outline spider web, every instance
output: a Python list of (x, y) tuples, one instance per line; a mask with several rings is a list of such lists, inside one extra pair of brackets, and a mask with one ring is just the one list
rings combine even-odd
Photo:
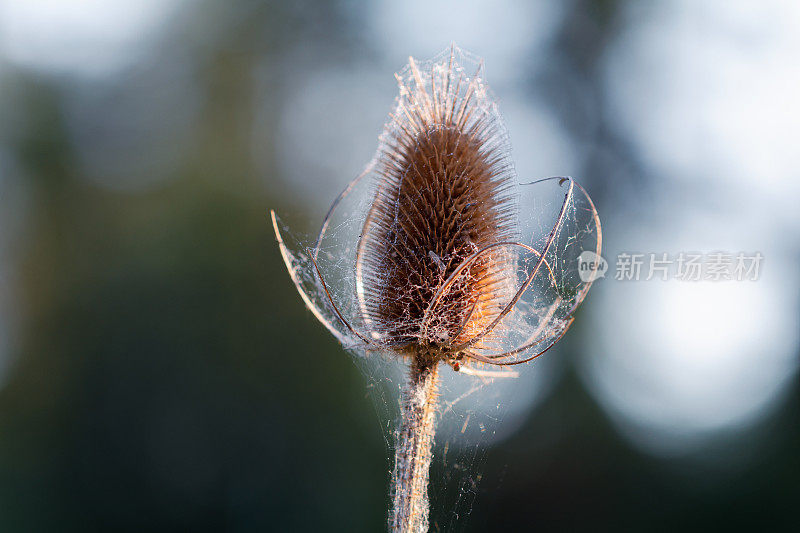
[[(439, 287), (422, 320), (409, 318), (408, 331), (421, 331), (420, 339), (444, 339), (459, 344), (458, 352), (464, 353), (458, 373), (441, 363), (437, 423), (429, 490), (431, 531), (463, 529), (479, 488), (488, 447), (511, 433), (554, 382), (554, 365), (550, 357), (522, 365), (551, 348), (566, 332), (578, 307), (598, 273), (579, 270), (579, 258), (584, 252), (601, 253), (601, 233), (597, 212), (585, 191), (572, 178), (558, 177), (517, 184), (513, 193), (516, 214), (514, 242), (499, 242), (478, 250), (454, 269), (443, 269)], [(332, 205), (316, 239), (294, 236), (272, 212), (272, 221), (287, 268), (305, 304), (322, 324), (340, 341), (364, 376), (391, 461), (394, 456), (400, 406), (400, 391), (407, 384), (408, 360), (391, 349), (368, 318), (361, 257), (365, 231), (370, 227), (371, 208), (381, 181), (380, 166), (398, 117), (415, 106), (436, 111), (436, 98), (458, 110), (461, 100), (473, 106), (470, 120), (489, 120), (497, 127), (486, 143), (502, 145), (508, 141), (497, 106), (482, 78), (482, 63), (474, 57), (454, 48), (430, 61), (411, 64), (397, 75), (402, 90), (373, 161), (345, 189)], [(447, 309), (447, 292), (481, 280), (470, 278), (482, 270), (471, 266), (479, 262), (493, 267), (492, 305), (475, 306), (471, 309)], [(481, 325), (467, 335), (468, 341), (447, 338), (451, 330), (437, 328), (435, 317), (445, 314)], [(448, 260), (434, 255), (430, 260), (443, 265)], [(471, 316), (478, 306), (483, 316)]]
[[(557, 366), (549, 357), (531, 363), (509, 367), (512, 371), (498, 371), (485, 364), (465, 364), (459, 373), (441, 365), (437, 426), (429, 492), (431, 508), (431, 530), (457, 531), (463, 529), (479, 489), (487, 451), (491, 445), (512, 433), (537, 401), (554, 385)], [(519, 185), (517, 193), (520, 215), (519, 226), (520, 242), (536, 252), (514, 245), (503, 253), (515, 253), (513, 289), (529, 283), (510, 313), (497, 326), (503, 335), (494, 335), (490, 344), (481, 353), (518, 347), (539, 330), (538, 338), (549, 340), (562, 329), (593, 280), (583, 281), (578, 270), (578, 257), (585, 251), (599, 251), (600, 237), (594, 207), (579, 187), (566, 177)], [(345, 317), (356, 331), (367, 326), (359, 317), (356, 258), (360, 233), (369, 204), (370, 187), (363, 187), (363, 191), (343, 197), (326, 223), (323, 237), (317, 240), (298, 238), (273, 215), (287, 267), (308, 308), (337, 337), (365, 378), (367, 392), (375, 409), (390, 461), (394, 455), (395, 435), (399, 413), (400, 391), (407, 381), (407, 360), (388, 350), (371, 346), (342, 323)], [(321, 287), (320, 273), (325, 280), (326, 291)], [(534, 344), (531, 350), (541, 349), (541, 343)], [(369, 340), (366, 328), (360, 333)]]

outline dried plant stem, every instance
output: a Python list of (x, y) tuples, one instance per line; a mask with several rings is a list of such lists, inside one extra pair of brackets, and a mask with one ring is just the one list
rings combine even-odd
[(392, 476), (392, 507), (389, 518), (389, 529), (393, 532), (424, 532), (428, 530), (429, 503), (428, 498), (428, 484), (435, 428), (439, 377), (437, 369), (438, 362), (425, 362), (416, 357), (411, 364), (409, 381), (402, 394), (401, 415), (397, 437), (394, 469)]

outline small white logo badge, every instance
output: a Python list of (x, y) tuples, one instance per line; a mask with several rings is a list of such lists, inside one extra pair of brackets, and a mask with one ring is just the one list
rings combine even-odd
[(600, 278), (605, 277), (608, 267), (607, 261), (601, 256), (591, 251), (583, 251), (578, 258), (578, 271), (580, 279), (584, 282), (593, 281)]

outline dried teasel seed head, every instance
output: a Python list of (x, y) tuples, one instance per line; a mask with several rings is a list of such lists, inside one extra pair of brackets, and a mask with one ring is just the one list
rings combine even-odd
[(460, 273), (444, 293), (441, 287), (463, 262), (488, 246), (512, 240), (515, 236), (514, 171), (509, 159), (509, 145), (503, 122), (482, 78), (482, 63), (474, 73), (465, 73), (456, 61), (454, 50), (420, 66), (411, 58), (408, 68), (399, 74), (400, 97), (382, 136), (382, 145), (376, 163), (376, 194), (363, 228), (358, 259), (361, 280), (359, 295), (365, 322), (383, 342), (402, 352), (427, 353), (433, 357), (452, 358), (451, 348), (475, 336), (495, 318), (509, 298), (513, 257), (504, 252), (483, 253)]
[[(418, 65), (414, 60), (397, 76), (401, 94), (385, 128), (376, 157), (337, 197), (324, 219), (313, 248), (293, 252), (281, 233), (276, 215), (272, 212), (273, 226), (287, 269), (308, 309), (349, 349), (387, 351), (410, 356), (408, 381), (403, 390), (395, 448), (389, 523), (391, 531), (427, 531), (428, 522), (427, 486), (437, 412), (438, 364), (445, 361), (458, 371), (481, 377), (513, 377), (518, 374), (506, 368), (537, 358), (560, 340), (573, 321), (572, 314), (586, 295), (598, 272), (573, 271), (584, 250), (600, 255), (602, 239), (598, 214), (585, 190), (570, 178), (554, 177), (517, 185), (509, 157), (510, 149), (502, 119), (483, 79), (481, 64), (453, 46), (448, 53)], [(523, 228), (517, 201), (525, 195), (519, 189), (538, 185), (563, 198), (553, 204), (552, 224)], [(366, 207), (358, 199), (368, 183), (371, 203)], [(474, 73), (464, 71), (460, 64), (472, 62), (479, 64)], [(481, 365), (493, 365), (502, 369), (484, 370)], [(350, 238), (338, 239), (332, 235), (341, 232)]]
[[(400, 95), (381, 136), (378, 151), (363, 173), (350, 182), (331, 205), (312, 248), (287, 241), (274, 211), (270, 216), (287, 270), (308, 309), (348, 350), (387, 351), (411, 356), (413, 367), (421, 371), (443, 360), (462, 372), (483, 376), (512, 377), (517, 374), (506, 368), (533, 360), (556, 344), (573, 322), (573, 312), (585, 298), (598, 272), (577, 271), (582, 252), (601, 253), (602, 235), (598, 213), (586, 191), (570, 177), (552, 177), (518, 184), (510, 158), (510, 146), (501, 115), (483, 79), (482, 62), (454, 47), (424, 64), (413, 61), (397, 75)], [(493, 371), (479, 368), (485, 364), (503, 368)]]

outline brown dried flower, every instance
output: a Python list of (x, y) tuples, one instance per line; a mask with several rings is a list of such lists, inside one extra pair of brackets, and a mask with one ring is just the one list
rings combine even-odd
[[(432, 60), (418, 65), (412, 57), (397, 77), (401, 93), (382, 135), (378, 152), (363, 174), (350, 183), (329, 210), (313, 248), (291, 250), (280, 230), (274, 211), (271, 215), (283, 257), (306, 305), (348, 348), (385, 351), (409, 359), (411, 376), (403, 401), (397, 441), (390, 526), (397, 531), (427, 530), (427, 478), (435, 420), (437, 369), (441, 361), (467, 373), (493, 376), (514, 375), (508, 371), (486, 371), (485, 364), (504, 367), (532, 360), (557, 342), (572, 322), (572, 313), (585, 296), (597, 272), (578, 272), (578, 256), (585, 251), (600, 254), (601, 236), (598, 214), (587, 194), (570, 178), (549, 178), (524, 186), (517, 184), (503, 121), (483, 79), (482, 63), (453, 47)], [(532, 216), (524, 210), (528, 195), (543, 209)], [(463, 65), (473, 63), (474, 74), (465, 71)]]

